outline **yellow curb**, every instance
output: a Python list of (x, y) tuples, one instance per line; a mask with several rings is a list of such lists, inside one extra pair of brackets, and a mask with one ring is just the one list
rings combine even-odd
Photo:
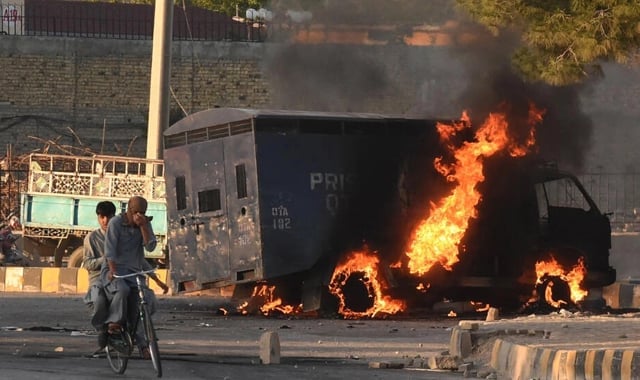
[(78, 270), (77, 277), (77, 293), (81, 294), (85, 294), (88, 290), (89, 284), (89, 276), (88, 272), (85, 268), (81, 268)]
[[(490, 359), (491, 367), (498, 372), (515, 379), (531, 379), (529, 378), (556, 380), (624, 380), (639, 379), (640, 371), (633, 359), (640, 358), (640, 354), (634, 350), (605, 349), (601, 350), (561, 350), (534, 348), (509, 342), (498, 338), (494, 342)], [(584, 354), (584, 364), (581, 358)]]
[(632, 380), (632, 367), (634, 355), (634, 351), (627, 350), (623, 352), (621, 366), (621, 380)]
[[(163, 291), (154, 281), (150, 279), (148, 283), (149, 288), (153, 290), (155, 294), (161, 294), (164, 292)], [(160, 269), (156, 270), (156, 276), (161, 280), (166, 283), (167, 283), (167, 270), (165, 269)]]
[[(34, 284), (24, 285), (25, 267), (0, 267), (0, 292), (31, 292), (54, 293), (67, 293), (83, 294), (87, 292), (89, 285), (89, 280), (88, 271), (83, 268), (64, 268), (42, 267), (28, 267), (29, 273), (29, 277), (41, 275), (37, 285)], [(168, 284), (170, 280), (169, 271), (166, 269), (158, 269), (155, 274), (164, 282)], [(148, 286), (157, 294), (162, 294), (162, 289), (151, 279)]]
[(7, 267), (5, 274), (5, 291), (10, 292), (23, 291), (23, 274), (24, 272), (22, 267)]
[(615, 350), (605, 350), (602, 362), (602, 378), (605, 379), (609, 379), (613, 380), (614, 378), (612, 371), (612, 366)]
[(47, 293), (57, 293), (59, 286), (59, 282), (60, 268), (42, 268), (41, 287), (41, 291)]
[(595, 380), (595, 363), (596, 351), (592, 350), (588, 350), (586, 354), (585, 359), (585, 378), (588, 380)]

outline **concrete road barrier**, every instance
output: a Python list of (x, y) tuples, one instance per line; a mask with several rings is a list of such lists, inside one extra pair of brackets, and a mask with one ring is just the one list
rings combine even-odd
[(640, 308), (640, 284), (627, 282), (617, 282), (603, 288), (602, 296), (608, 306), (615, 309), (634, 308)]
[[(89, 282), (87, 269), (81, 268), (62, 268), (40, 267), (0, 267), (0, 292), (31, 292), (52, 293), (75, 294), (83, 294), (87, 291)], [(159, 269), (156, 273), (159, 278), (166, 282), (168, 281), (168, 271), (165, 269)], [(154, 281), (149, 281), (149, 287), (157, 294), (162, 294), (162, 289), (158, 287)]]
[(578, 379), (628, 380), (640, 378), (640, 352), (633, 350), (614, 349), (588, 350), (560, 350), (526, 346), (509, 342), (503, 339), (496, 339), (493, 348), (491, 358), (491, 367), (513, 379), (565, 379), (569, 380)]

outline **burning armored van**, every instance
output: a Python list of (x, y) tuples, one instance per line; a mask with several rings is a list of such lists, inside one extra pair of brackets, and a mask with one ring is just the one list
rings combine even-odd
[[(387, 281), (398, 297), (410, 298), (402, 293), (428, 282), (428, 291), (418, 299), (457, 298), (503, 302), (530, 294), (536, 282), (536, 264), (550, 257), (567, 266), (581, 264), (585, 269), (581, 284), (586, 289), (603, 287), (615, 281), (615, 271), (609, 266), (610, 228), (608, 217), (602, 214), (575, 176), (524, 157), (500, 154), (487, 158), (467, 190), (456, 188), (463, 179), (452, 180), (452, 169), (441, 162), (458, 157), (438, 133), (441, 121), (392, 115), (219, 108), (195, 113), (172, 125), (164, 134), (164, 151), (171, 278), (176, 293), (235, 285), (236, 289), (246, 289), (262, 282), (276, 283), (301, 299), (305, 309), (316, 309), (327, 294), (327, 286), (343, 256), (365, 245), (379, 256)], [(434, 247), (451, 231), (458, 231), (453, 262), (438, 250), (427, 269), (414, 271), (409, 256), (420, 237), (428, 247)], [(439, 218), (440, 209), (454, 194), (465, 196), (476, 191), (480, 194), (473, 205), (454, 204), (451, 214), (464, 216), (464, 229), (448, 221), (435, 236), (422, 235), (421, 228)], [(458, 139), (467, 140), (473, 137), (458, 132)]]

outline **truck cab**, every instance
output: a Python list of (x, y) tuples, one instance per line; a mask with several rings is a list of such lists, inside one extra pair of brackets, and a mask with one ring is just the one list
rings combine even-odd
[(553, 258), (565, 268), (572, 268), (581, 260), (587, 271), (581, 285), (586, 289), (598, 289), (615, 282), (617, 272), (609, 264), (609, 254), (611, 246), (611, 228), (608, 216), (602, 213), (577, 177), (571, 173), (561, 170), (554, 164), (537, 159), (496, 157), (485, 164), (485, 181), (478, 187), (484, 198), (478, 206), (478, 217), (472, 220), (461, 244), (460, 261), (441, 283), (448, 288), (447, 297), (474, 297), (496, 303), (504, 303), (509, 296), (516, 303), (532, 293), (532, 285), (536, 282), (535, 263)]

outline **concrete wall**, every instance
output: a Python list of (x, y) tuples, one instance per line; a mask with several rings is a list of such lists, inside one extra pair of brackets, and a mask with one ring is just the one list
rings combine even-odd
[(612, 237), (612, 247), (610, 257), (610, 265), (616, 269), (617, 281), (631, 281), (636, 283), (640, 281), (640, 264), (637, 263), (640, 256), (640, 233), (636, 232), (630, 233), (614, 233)]
[(603, 78), (584, 89), (582, 96), (582, 106), (590, 117), (594, 125), (590, 148), (586, 157), (585, 169), (589, 171), (616, 173), (640, 173), (640, 150), (638, 146), (640, 142), (640, 67), (608, 63), (603, 65)]

